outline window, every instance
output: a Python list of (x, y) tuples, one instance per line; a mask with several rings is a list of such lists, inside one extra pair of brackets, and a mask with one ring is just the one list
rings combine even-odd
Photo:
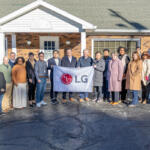
[(93, 55), (94, 57), (95, 52), (100, 51), (103, 53), (103, 49), (107, 48), (111, 51), (109, 52), (117, 52), (118, 47), (122, 46), (127, 48), (128, 50), (128, 55), (131, 57), (132, 52), (135, 51), (137, 46), (140, 46), (140, 39), (93, 39)]
[(56, 49), (55, 46), (55, 41), (44, 41), (44, 50), (55, 50)]

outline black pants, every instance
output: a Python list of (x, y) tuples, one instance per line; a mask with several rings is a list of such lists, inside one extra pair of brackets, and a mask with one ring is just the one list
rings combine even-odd
[(102, 99), (103, 98), (102, 87), (103, 86), (94, 86), (94, 98), (97, 99)]
[(29, 85), (28, 91), (28, 95), (29, 101), (35, 100), (35, 93), (36, 85), (32, 83), (28, 82), (28, 87)]
[[(63, 99), (66, 99), (66, 94), (68, 93), (64, 92), (63, 93)], [(74, 93), (70, 92), (69, 93), (69, 99), (72, 98), (72, 94)]]
[(103, 94), (104, 98), (105, 99), (109, 100), (110, 98), (110, 93), (108, 89), (108, 80), (106, 78), (105, 76), (103, 79), (103, 92), (104, 96)]
[(120, 93), (120, 99), (124, 101), (125, 100), (126, 100), (127, 91), (125, 87), (126, 87), (126, 80), (122, 80), (122, 91)]
[(53, 80), (51, 78), (51, 85), (50, 96), (51, 100), (56, 100), (57, 98), (58, 92), (54, 92), (53, 89), (54, 85), (53, 84)]
[(119, 92), (111, 92), (112, 94), (111, 93), (112, 97), (112, 101), (114, 102), (118, 102), (119, 100)]
[(145, 99), (148, 100), (150, 92), (150, 82), (146, 87), (142, 82), (142, 98), (143, 102)]

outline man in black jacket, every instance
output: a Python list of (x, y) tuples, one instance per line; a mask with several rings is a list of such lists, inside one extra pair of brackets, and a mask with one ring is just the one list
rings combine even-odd
[(4, 77), (4, 75), (1, 71), (0, 74), (0, 115), (2, 111), (2, 101), (4, 94), (6, 90), (6, 81)]
[(58, 50), (54, 50), (53, 53), (53, 58), (50, 58), (48, 61), (48, 69), (52, 72), (50, 74), (51, 88), (50, 93), (51, 103), (54, 104), (58, 104), (57, 98), (58, 92), (54, 92), (53, 89), (54, 84), (53, 81), (53, 66), (58, 65), (56, 66), (61, 66), (61, 59), (59, 57), (59, 51)]
[[(66, 55), (68, 56), (64, 56), (62, 59), (61, 64), (62, 67), (68, 67), (75, 68), (77, 65), (77, 59), (73, 56), (72, 55), (72, 49), (70, 48), (66, 50)], [(63, 92), (63, 98), (62, 102), (64, 103), (68, 102), (66, 100), (66, 92)], [(69, 92), (69, 100), (73, 102), (74, 100), (72, 97), (72, 92)]]

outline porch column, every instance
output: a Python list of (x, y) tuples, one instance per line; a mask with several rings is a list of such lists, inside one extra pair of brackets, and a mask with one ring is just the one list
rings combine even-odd
[(81, 57), (83, 54), (83, 50), (86, 49), (86, 32), (81, 32)]
[(3, 61), (3, 57), (5, 56), (5, 34), (4, 33), (0, 33), (0, 65)]
[(16, 44), (16, 34), (14, 32), (12, 35), (12, 52), (16, 53), (17, 55)]

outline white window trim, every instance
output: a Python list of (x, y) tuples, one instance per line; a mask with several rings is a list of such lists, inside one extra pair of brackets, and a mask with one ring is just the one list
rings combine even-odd
[[(91, 54), (92, 54), (92, 58), (94, 58), (94, 42), (97, 41), (136, 41), (137, 42), (139, 47), (141, 47), (141, 39), (139, 38), (133, 38), (135, 39), (131, 38), (93, 38), (92, 41), (92, 45), (91, 43), (92, 47), (92, 51)], [(107, 48), (107, 47), (106, 46), (106, 48)]]

